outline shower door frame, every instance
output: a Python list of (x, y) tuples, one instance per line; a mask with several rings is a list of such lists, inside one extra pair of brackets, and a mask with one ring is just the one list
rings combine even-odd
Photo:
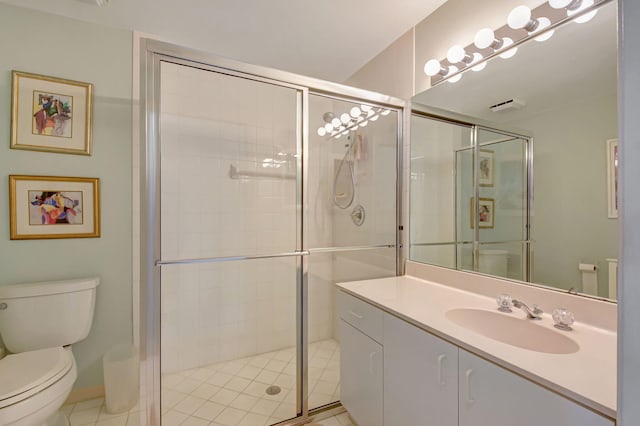
[[(281, 257), (298, 257), (297, 270), (297, 390), (297, 417), (279, 424), (298, 424), (327, 409), (339, 407), (338, 403), (309, 410), (308, 389), (308, 273), (310, 251), (306, 245), (308, 228), (304, 222), (304, 206), (309, 205), (307, 188), (309, 125), (309, 93), (355, 102), (370, 102), (397, 112), (396, 159), (396, 219), (395, 244), (336, 248), (317, 250), (323, 252), (384, 248), (396, 248), (396, 275), (403, 274), (403, 222), (403, 151), (404, 129), (408, 129), (409, 108), (406, 100), (339, 84), (254, 65), (247, 64), (155, 40), (141, 38), (140, 43), (140, 269), (140, 344), (142, 388), (141, 405), (147, 425), (161, 425), (161, 389), (160, 270), (162, 265), (182, 263), (196, 263)], [(296, 248), (295, 252), (223, 258), (163, 260), (160, 251), (160, 110), (160, 65), (163, 61), (293, 89), (298, 91), (297, 145), (300, 155), (297, 161)]]

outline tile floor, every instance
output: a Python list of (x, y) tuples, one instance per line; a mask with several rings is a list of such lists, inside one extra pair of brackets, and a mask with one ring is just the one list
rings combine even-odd
[[(232, 426), (260, 426), (273, 424), (295, 416), (296, 355), (294, 347), (282, 350), (164, 375), (162, 379), (162, 402), (163, 426), (183, 425), (190, 426)], [(340, 399), (339, 373), (339, 344), (331, 339), (309, 344), (309, 403), (311, 408), (318, 407)], [(124, 415), (108, 415), (104, 409), (102, 398), (63, 407), (63, 411), (69, 416), (71, 426), (89, 425), (112, 426), (139, 425), (139, 410), (135, 408)], [(344, 414), (316, 423), (325, 426), (350, 426), (353, 422)], [(265, 390), (272, 385), (280, 386), (281, 392), (275, 395), (268, 395)]]

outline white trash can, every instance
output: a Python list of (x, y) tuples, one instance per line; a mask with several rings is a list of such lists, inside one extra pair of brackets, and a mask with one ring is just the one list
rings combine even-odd
[(118, 344), (109, 350), (103, 357), (103, 366), (105, 390), (105, 399), (106, 411), (112, 414), (126, 412), (135, 406), (139, 397), (139, 354), (137, 348), (129, 344)]

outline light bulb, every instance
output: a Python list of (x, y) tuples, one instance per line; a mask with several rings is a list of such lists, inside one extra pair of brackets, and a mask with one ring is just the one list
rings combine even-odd
[(531, 20), (531, 11), (529, 7), (523, 5), (517, 7), (512, 10), (508, 16), (507, 22), (509, 27), (513, 29), (519, 29), (526, 28), (530, 24)]
[(447, 60), (451, 63), (458, 63), (463, 61), (469, 56), (461, 45), (454, 45), (448, 50), (447, 55)]
[[(473, 66), (472, 66), (471, 70), (474, 71), (479, 71), (483, 70), (486, 67), (487, 63), (486, 61)], [(472, 64), (481, 61), (483, 58), (481, 54), (476, 52), (473, 56), (473, 60)]]
[[(571, 16), (585, 9), (586, 8), (590, 7), (594, 4), (594, 0), (583, 0), (581, 4), (578, 8), (571, 10), (567, 11), (568, 16)], [(590, 12), (575, 19), (574, 22), (579, 23), (585, 23), (589, 21), (597, 14), (597, 9)]]
[[(542, 18), (538, 18), (539, 26), (536, 32), (539, 32), (543, 30), (548, 27), (551, 23), (549, 19), (545, 17), (540, 17)], [(534, 38), (535, 40), (540, 42), (545, 41), (551, 38), (556, 30), (550, 30), (543, 34)]]
[(380, 116), (379, 115), (375, 115), (371, 117), (370, 120), (371, 121), (373, 122), (374, 121), (378, 120)]
[(495, 40), (495, 35), (493, 30), (489, 28), (483, 28), (477, 32), (474, 41), (475, 46), (480, 49), (484, 49), (490, 47)]
[(334, 128), (339, 128), (341, 125), (342, 124), (340, 119), (336, 117), (332, 119), (331, 123)]
[(360, 108), (354, 106), (350, 111), (350, 113), (351, 117), (355, 118), (359, 117), (362, 113), (362, 112), (360, 109)]
[(367, 112), (373, 109), (372, 108), (372, 107), (368, 105), (361, 105), (360, 108), (362, 111)]
[(557, 9), (561, 9), (566, 7), (570, 5), (575, 1), (573, 0), (549, 0), (549, 4), (552, 8)]
[(362, 127), (365, 127), (368, 123), (368, 121), (366, 120), (360, 123), (361, 128)]
[(357, 116), (356, 123), (360, 124), (363, 120), (364, 122), (364, 118), (363, 116), (359, 116), (358, 118)]
[(326, 123), (324, 126), (324, 128), (328, 134), (329, 133), (332, 132), (334, 129), (331, 123)]
[(317, 129), (317, 132), (318, 136), (322, 137), (326, 135), (327, 133), (326, 129), (323, 127), (321, 127)]
[(387, 109), (384, 109), (381, 113), (382, 116), (386, 116), (390, 114), (391, 110)]
[[(459, 74), (455, 76), (448, 79), (447, 81), (451, 82), (449, 83), (454, 83), (460, 80), (462, 75), (463, 74)], [(458, 68), (455, 66), (449, 66), (449, 71), (448, 75), (450, 75), (458, 71)]]
[(427, 76), (432, 77), (436, 75), (441, 73), (442, 67), (439, 61), (435, 59), (430, 59), (432, 60), (427, 61), (424, 67), (424, 71)]
[(348, 124), (351, 120), (351, 116), (347, 113), (343, 113), (342, 115), (341, 113), (340, 119), (343, 124)]
[(502, 39), (504, 42), (503, 49), (508, 49), (503, 53), (499, 55), (501, 58), (506, 59), (513, 57), (517, 52), (518, 48), (516, 47), (509, 49), (507, 48), (513, 44), (513, 40), (508, 37), (506, 37)]

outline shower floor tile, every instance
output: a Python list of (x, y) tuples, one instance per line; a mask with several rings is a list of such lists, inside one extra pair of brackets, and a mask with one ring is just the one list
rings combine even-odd
[[(208, 421), (210, 425), (236, 425), (263, 426), (279, 422), (295, 416), (296, 358), (295, 349), (289, 348), (281, 350), (204, 366), (175, 373), (164, 374), (162, 378), (163, 404), (163, 418), (173, 424), (198, 423), (197, 420)], [(309, 398), (311, 409), (339, 400), (340, 396), (339, 371), (340, 365), (339, 344), (334, 340), (330, 339), (309, 344), (309, 363), (310, 367)], [(267, 388), (273, 385), (280, 387), (280, 392), (274, 395), (267, 394)], [(336, 424), (334, 419), (327, 424)]]

